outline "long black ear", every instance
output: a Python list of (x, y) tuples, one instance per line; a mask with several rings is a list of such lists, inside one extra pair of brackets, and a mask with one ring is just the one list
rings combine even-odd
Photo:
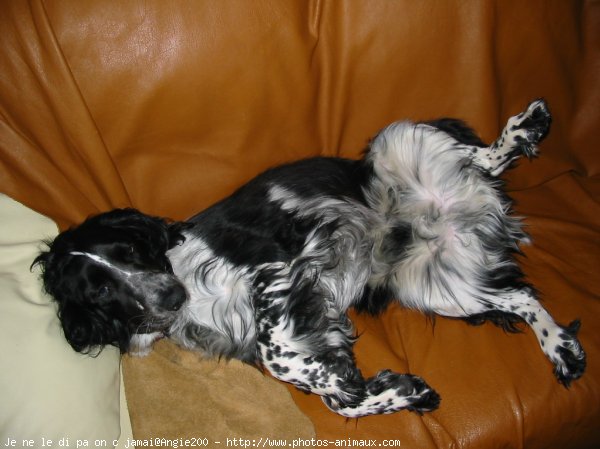
[(114, 209), (88, 218), (83, 224), (84, 225), (88, 223), (92, 225), (97, 225), (114, 226), (118, 227), (122, 226), (127, 227), (133, 225), (144, 225), (150, 222), (152, 222), (157, 225), (161, 225), (165, 220), (145, 214), (134, 208), (123, 208), (121, 209)]
[(60, 248), (64, 244), (60, 241), (66, 237), (64, 236), (72, 231), (65, 231), (57, 237), (54, 241), (51, 240), (44, 242), (48, 249), (47, 251), (42, 251), (34, 260), (30, 268), (32, 270), (36, 265), (40, 266), (42, 273), (42, 281), (45, 292), (55, 298), (60, 284), (60, 280), (66, 260), (62, 252), (65, 250)]
[(136, 231), (139, 230), (146, 233), (148, 232), (166, 235), (168, 228), (167, 220), (157, 217), (145, 214), (133, 208), (127, 208), (125, 209), (117, 209), (92, 217), (84, 222), (80, 227), (82, 228), (96, 226), (102, 226), (132, 230)]
[(86, 354), (94, 355), (98, 355), (106, 345), (111, 345), (119, 348), (121, 353), (125, 353), (129, 348), (131, 336), (126, 327), (119, 321), (111, 318), (106, 315), (99, 309), (92, 309), (88, 306), (83, 306), (77, 303), (67, 301), (59, 302), (59, 310), (58, 314), (66, 339), (75, 351)]
[(150, 239), (155, 247), (165, 251), (179, 244), (185, 240), (182, 231), (194, 225), (192, 223), (180, 222), (171, 223), (167, 220), (163, 218), (144, 214), (133, 208), (127, 208), (125, 209), (117, 209), (94, 217), (84, 224), (95, 224), (125, 229), (136, 233), (143, 238)]

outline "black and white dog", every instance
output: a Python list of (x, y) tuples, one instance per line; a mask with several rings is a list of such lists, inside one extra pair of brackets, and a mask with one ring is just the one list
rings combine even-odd
[(530, 324), (559, 381), (567, 386), (585, 370), (585, 354), (577, 338), (578, 320), (563, 328), (543, 308), (513, 257), (526, 237), (519, 219), (511, 216), (511, 204), (497, 177), (520, 156), (535, 157), (539, 141), (548, 133), (551, 117), (542, 99), (509, 120), (500, 137), (488, 147), (464, 123), (449, 118), (425, 123), (397, 122), (384, 129), (371, 142), (361, 161), (317, 157), (268, 170), (222, 201), (185, 222), (172, 223), (129, 209), (112, 211), (90, 218), (78, 227), (62, 232), (34, 262), (42, 265), (45, 289), (56, 299), (65, 336), (76, 351), (87, 352), (110, 344), (138, 354), (148, 353), (154, 340), (166, 335), (185, 348), (200, 350), (208, 355), (231, 357), (266, 368), (274, 377), (320, 396), (330, 409), (348, 418), (406, 410), (422, 412), (437, 408), (440, 396), (419, 377), (385, 370), (366, 380), (356, 368), (353, 353), (354, 331), (346, 313), (350, 307), (376, 315), (393, 300), (426, 313), (468, 319), (476, 323), (489, 319), (511, 330), (519, 320)]

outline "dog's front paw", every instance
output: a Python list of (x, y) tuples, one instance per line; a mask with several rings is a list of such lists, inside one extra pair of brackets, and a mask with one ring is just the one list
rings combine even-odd
[(571, 382), (582, 376), (585, 370), (586, 364), (586, 355), (580, 343), (577, 338), (577, 333), (580, 327), (580, 320), (575, 320), (569, 326), (562, 328), (562, 332), (558, 333), (558, 340), (554, 347), (554, 353), (549, 356), (555, 366), (554, 372), (559, 382), (568, 388)]
[(516, 146), (520, 152), (529, 158), (537, 155), (537, 144), (545, 138), (549, 131), (552, 119), (546, 103), (542, 98), (531, 102), (525, 111), (512, 118), (509, 122), (508, 130), (513, 136)]

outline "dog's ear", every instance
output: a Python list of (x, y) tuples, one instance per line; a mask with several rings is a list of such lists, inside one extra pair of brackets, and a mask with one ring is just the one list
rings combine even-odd
[(165, 251), (181, 243), (185, 240), (182, 231), (194, 225), (190, 223), (180, 222), (170, 223), (166, 219), (141, 213), (135, 209), (130, 208), (126, 209), (117, 209), (97, 216), (97, 224), (105, 226), (127, 229), (137, 233), (140, 238), (144, 238), (152, 241), (154, 247)]
[(111, 345), (119, 348), (121, 353), (125, 353), (129, 348), (131, 336), (127, 328), (118, 319), (112, 319), (101, 311), (101, 309), (84, 306), (72, 301), (67, 301), (63, 302), (59, 302), (59, 310), (58, 314), (66, 339), (75, 351), (95, 356), (99, 354), (106, 345)]
[(74, 285), (70, 281), (71, 277), (64, 274), (71, 256), (63, 252), (63, 248), (56, 248), (62, 244), (58, 237), (52, 242), (46, 242), (50, 250), (40, 253), (31, 266), (39, 265), (42, 270), (42, 278), (44, 290), (52, 297), (58, 306), (58, 316), (66, 339), (75, 351), (92, 355), (98, 355), (106, 344), (116, 346), (123, 353), (128, 350), (130, 341), (130, 333), (123, 323), (103, 311), (98, 307), (94, 307), (77, 297), (78, 293)]
[[(43, 251), (35, 258), (30, 267), (31, 272), (35, 266), (40, 266), (42, 273), (45, 273), (46, 267), (50, 265), (53, 255), (51, 251)], [(51, 243), (47, 241), (46, 246), (50, 247)]]
[(168, 225), (165, 219), (145, 214), (133, 208), (128, 208), (124, 209), (115, 209), (111, 211), (100, 214), (87, 220), (83, 223), (81, 227), (103, 226), (106, 227), (126, 229), (134, 231), (138, 231), (152, 234), (157, 233), (162, 234), (168, 229)]
[[(57, 247), (60, 246), (60, 236), (53, 241), (44, 242), (48, 248), (48, 251), (42, 251), (34, 260), (30, 268), (31, 270), (36, 266), (40, 266), (42, 273), (42, 281), (44, 289), (48, 294), (54, 297), (63, 271), (64, 261), (64, 257), (59, 256), (57, 252)], [(64, 231), (67, 233), (71, 231)]]

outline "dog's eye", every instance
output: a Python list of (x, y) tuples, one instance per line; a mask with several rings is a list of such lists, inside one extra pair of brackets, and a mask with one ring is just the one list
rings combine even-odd
[(120, 254), (124, 259), (126, 261), (130, 261), (134, 259), (137, 253), (136, 249), (134, 245), (129, 245), (121, 249), (121, 253)]
[(108, 286), (104, 285), (99, 288), (96, 293), (97, 298), (99, 298), (101, 299), (109, 295), (110, 290)]

